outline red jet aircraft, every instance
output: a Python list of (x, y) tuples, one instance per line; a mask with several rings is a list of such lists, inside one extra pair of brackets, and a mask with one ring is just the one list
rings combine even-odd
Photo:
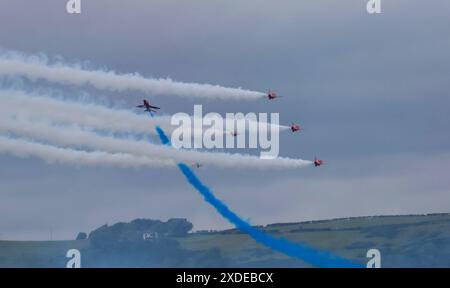
[(271, 100), (282, 97), (283, 96), (278, 96), (276, 92), (270, 91), (269, 91), (267, 95), (267, 97), (270, 101)]
[(143, 99), (143, 104), (141, 105), (135, 106), (138, 108), (145, 108), (145, 111), (151, 112), (149, 113), (152, 114), (152, 112), (158, 112), (154, 109), (161, 109), (158, 107), (154, 106), (153, 107), (147, 99)]
[(291, 131), (294, 132), (299, 131), (301, 130), (301, 126), (299, 124), (293, 123), (292, 123), (291, 127)]
[(315, 158), (314, 163), (315, 167), (316, 167), (320, 166), (324, 164), (324, 161), (319, 159)]

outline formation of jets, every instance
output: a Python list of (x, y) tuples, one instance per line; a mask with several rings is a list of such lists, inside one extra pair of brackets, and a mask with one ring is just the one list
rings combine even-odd
[[(143, 104), (135, 106), (138, 108), (143, 108), (153, 116), (153, 112), (156, 112), (161, 108), (151, 105), (149, 100), (145, 99), (143, 99)], [(270, 91), (269, 91), (266, 97), (270, 100), (274, 100), (274, 99), (282, 97), (283, 96), (279, 96), (276, 92)], [(301, 126), (299, 124), (293, 123), (292, 123), (290, 127), (290, 128), (293, 133), (297, 132), (301, 130)], [(313, 164), (314, 162), (315, 168), (324, 164), (324, 161), (319, 159), (315, 158)], [(199, 168), (203, 166), (201, 163), (195, 163), (191, 165), (191, 166), (195, 168)], [(238, 133), (234, 131), (230, 132), (232, 136), (237, 137)]]
[[(272, 91), (269, 90), (267, 97), (269, 100), (273, 100), (281, 97), (283, 96), (279, 96), (276, 92)], [(293, 133), (301, 130), (301, 126), (299, 124), (293, 123), (292, 124), (290, 128)], [(313, 164), (314, 162), (315, 167), (318, 167), (324, 164), (324, 161), (319, 159), (315, 158)]]

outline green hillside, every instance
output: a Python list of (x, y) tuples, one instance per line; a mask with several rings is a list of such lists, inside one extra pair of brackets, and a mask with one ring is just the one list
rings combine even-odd
[[(174, 219), (164, 222), (153, 220), (138, 219), (128, 223), (119, 223), (112, 226), (104, 226), (91, 232), (88, 240), (60, 241), (0, 241), (0, 267), (64, 267), (67, 260), (65, 256), (68, 249), (75, 248), (81, 250), (83, 267), (310, 267), (303, 262), (272, 251), (258, 244), (251, 238), (235, 229), (216, 232), (207, 232), (187, 233), (193, 226), (186, 220)], [(366, 254), (369, 249), (376, 248), (381, 252), (382, 267), (450, 267), (450, 214), (432, 214), (428, 215), (384, 216), (339, 219), (294, 223), (283, 223), (267, 225), (259, 228), (277, 237), (283, 237), (291, 241), (306, 243), (316, 248), (326, 250), (363, 264), (367, 262)], [(158, 237), (144, 240), (141, 236), (145, 231), (155, 233)]]

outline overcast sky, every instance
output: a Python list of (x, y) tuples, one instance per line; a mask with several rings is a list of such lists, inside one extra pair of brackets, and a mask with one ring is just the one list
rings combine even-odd
[[(193, 113), (193, 104), (203, 104), (204, 112), (279, 112), (281, 123), (301, 122), (305, 130), (299, 134), (282, 134), (280, 154), (285, 157), (312, 159), (316, 154), (328, 164), (319, 168), (310, 167), (292, 171), (235, 171), (219, 168), (198, 169), (198, 174), (230, 207), (253, 224), (263, 224), (366, 215), (450, 212), (450, 52), (450, 1), (382, 0), (383, 15), (368, 15), (365, 9), (366, 0), (219, 1), (82, 0), (82, 15), (70, 15), (65, 12), (65, 0), (0, 0), (0, 49), (31, 53), (44, 53), (52, 57), (61, 56), (69, 62), (88, 61), (92, 67), (106, 67), (121, 72), (137, 72), (148, 77), (170, 77), (179, 81), (207, 83), (265, 91), (272, 89), (286, 96), (276, 101), (234, 102), (189, 100), (171, 97), (151, 97), (168, 114), (179, 112)], [(151, 169), (79, 168), (48, 164), (35, 158), (25, 159), (0, 154), (0, 239), (48, 239), (52, 229), (54, 239), (73, 239), (79, 231), (89, 232), (100, 225), (139, 218), (167, 219), (174, 217), (188, 218), (196, 229), (222, 229), (231, 227), (185, 181), (177, 169)], [(145, 95), (141, 93), (107, 93), (86, 88), (58, 86), (47, 83), (38, 83), (44, 87), (76, 95), (86, 93), (130, 108)], [(8, 81), (0, 79), (0, 86), (10, 87)], [(23, 86), (28, 89), (36, 89), (24, 80)]]

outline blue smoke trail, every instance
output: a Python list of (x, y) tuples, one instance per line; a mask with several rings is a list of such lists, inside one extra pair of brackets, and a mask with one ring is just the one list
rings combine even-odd
[[(363, 268), (363, 266), (325, 251), (321, 251), (313, 248), (303, 243), (294, 243), (282, 238), (276, 238), (261, 231), (253, 227), (228, 208), (225, 204), (215, 197), (211, 190), (200, 181), (189, 167), (183, 163), (179, 163), (178, 166), (181, 171), (189, 182), (197, 191), (201, 193), (205, 200), (210, 204), (225, 218), (233, 224), (240, 230), (246, 233), (256, 241), (274, 250), (285, 254), (289, 256), (297, 258), (317, 267), (332, 268), (330, 267), (341, 268), (347, 267), (352, 268)], [(163, 145), (170, 145), (170, 140), (161, 128), (157, 125), (156, 130)]]
[(158, 126), (156, 126), (156, 130), (161, 141), (163, 145), (169, 145), (170, 147), (170, 141), (169, 139), (162, 129)]

